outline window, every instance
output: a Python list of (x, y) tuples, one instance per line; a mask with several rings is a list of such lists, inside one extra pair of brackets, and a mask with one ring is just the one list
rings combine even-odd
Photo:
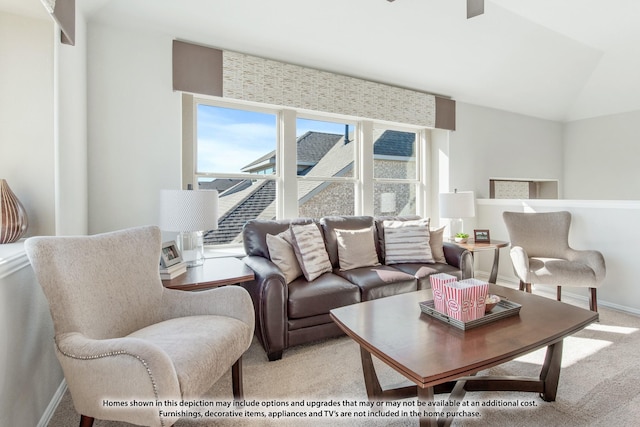
[(216, 189), (219, 193), (219, 211), (218, 230), (205, 232), (205, 244), (225, 244), (240, 243), (242, 226), (247, 220), (262, 217), (275, 217), (276, 184), (273, 178), (277, 177), (276, 168), (277, 154), (278, 116), (276, 112), (265, 110), (250, 110), (214, 105), (201, 101), (196, 104), (196, 114), (195, 175), (199, 189)]
[[(217, 189), (219, 193), (219, 229), (205, 233), (205, 245), (240, 244), (243, 224), (252, 218), (271, 219), (300, 216), (317, 218), (329, 215), (389, 215), (422, 214), (420, 189), (423, 184), (420, 172), (422, 135), (419, 129), (407, 127), (392, 127), (371, 121), (294, 111), (290, 109), (270, 109), (254, 104), (230, 102), (206, 98), (184, 97), (183, 123), (193, 123), (193, 131), (184, 131), (183, 164), (185, 184), (193, 182), (201, 189)], [(190, 111), (194, 115), (193, 120), (184, 115)]]
[(306, 217), (319, 217), (331, 215), (353, 215), (355, 211), (355, 196), (354, 187), (356, 182), (354, 170), (357, 166), (355, 159), (357, 143), (353, 132), (355, 125), (351, 123), (318, 120), (298, 117), (296, 121), (297, 147), (298, 204), (298, 215)]
[(374, 128), (373, 162), (374, 200), (374, 216), (412, 215), (417, 213), (416, 201), (419, 185), (419, 171), (417, 167), (418, 151), (417, 135), (415, 131), (397, 130), (386, 128)]

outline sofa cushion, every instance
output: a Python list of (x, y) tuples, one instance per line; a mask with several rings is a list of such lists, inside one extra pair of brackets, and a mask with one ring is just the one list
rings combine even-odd
[(361, 292), (362, 301), (375, 299), (379, 298), (417, 290), (417, 281), (414, 276), (403, 272), (393, 267), (384, 265), (360, 268), (344, 271), (336, 271), (335, 273), (358, 286)]
[(271, 260), (283, 272), (287, 284), (303, 274), (298, 261), (294, 250), (291, 244), (289, 243), (290, 237), (288, 232), (284, 232), (277, 235), (266, 234), (266, 240)]
[(394, 264), (392, 267), (413, 276), (418, 280), (417, 287), (418, 290), (429, 289), (431, 288), (429, 277), (431, 274), (442, 273), (446, 273), (455, 276), (459, 279), (462, 279), (460, 269), (445, 263), (424, 264), (420, 263), (406, 263), (404, 264)]
[(385, 264), (390, 264), (414, 262), (417, 263), (434, 263), (430, 245), (429, 219), (420, 219), (422, 220), (402, 221), (384, 221), (383, 226), (384, 230), (385, 250)]
[(347, 230), (337, 229), (335, 230), (338, 246), (339, 266), (341, 270), (348, 270), (361, 267), (379, 265), (377, 253), (375, 247), (374, 231), (373, 226), (357, 230)]
[(288, 317), (293, 319), (319, 315), (328, 313), (331, 309), (355, 303), (360, 302), (360, 290), (356, 285), (334, 274), (331, 273), (322, 275), (310, 283), (302, 277), (295, 280), (288, 285)]
[(308, 281), (312, 281), (325, 273), (332, 271), (332, 267), (327, 254), (322, 234), (316, 223), (302, 225), (292, 225), (290, 229), (295, 253), (303, 273), (305, 277)]
[(434, 262), (439, 263), (446, 263), (446, 260), (443, 247), (443, 236), (444, 230), (446, 226), (441, 227), (436, 229), (430, 228), (430, 235), (429, 244), (431, 249), (432, 255)]

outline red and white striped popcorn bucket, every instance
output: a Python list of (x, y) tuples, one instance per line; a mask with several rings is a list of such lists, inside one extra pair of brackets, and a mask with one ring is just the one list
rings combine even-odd
[(429, 276), (431, 286), (434, 300), (434, 308), (438, 311), (442, 313), (446, 314), (447, 312), (445, 301), (444, 290), (444, 285), (447, 283), (457, 282), (457, 277), (444, 273), (437, 273)]
[(448, 283), (444, 285), (444, 290), (447, 313), (452, 318), (465, 322), (475, 320), (485, 315), (485, 301), (488, 290), (488, 283), (475, 279), (466, 279), (459, 282)]

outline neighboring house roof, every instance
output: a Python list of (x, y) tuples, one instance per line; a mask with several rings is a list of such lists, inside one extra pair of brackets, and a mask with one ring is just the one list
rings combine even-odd
[(199, 189), (204, 190), (210, 190), (214, 189), (221, 193), (229, 189), (230, 188), (235, 186), (245, 180), (239, 179), (225, 179), (221, 178), (210, 181), (202, 182), (198, 182)]
[(390, 130), (385, 130), (382, 135), (378, 138), (374, 144), (374, 155), (382, 156), (413, 157), (415, 154), (415, 134), (405, 132)]
[(205, 244), (222, 244), (232, 242), (241, 232), (244, 225), (248, 219), (252, 219), (260, 216), (263, 211), (272, 204), (275, 199), (275, 180), (266, 180), (255, 183), (251, 192), (230, 209), (228, 209), (220, 217), (218, 223), (218, 229), (209, 231), (205, 235)]
[[(319, 162), (324, 156), (344, 135), (308, 131), (297, 139), (297, 159), (298, 165), (312, 166)], [(248, 172), (258, 169), (264, 165), (275, 165), (275, 150), (257, 159), (244, 167), (241, 171)]]

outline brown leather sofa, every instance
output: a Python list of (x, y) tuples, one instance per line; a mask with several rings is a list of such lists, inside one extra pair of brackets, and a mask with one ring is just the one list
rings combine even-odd
[[(344, 334), (330, 319), (329, 311), (334, 308), (363, 301), (429, 288), (430, 284), (428, 276), (434, 273), (448, 273), (463, 279), (473, 277), (473, 259), (468, 251), (448, 242), (442, 243), (447, 263), (384, 265), (384, 235), (382, 225), (384, 219), (409, 220), (419, 217), (377, 218), (366, 216), (345, 216), (341, 217), (325, 217), (318, 220), (308, 218), (291, 220), (251, 220), (246, 223), (243, 230), (244, 249), (247, 255), (243, 261), (255, 271), (255, 280), (242, 285), (249, 291), (254, 304), (256, 324), (255, 332), (271, 361), (280, 359), (284, 349), (297, 345)], [(327, 252), (334, 272), (324, 274), (309, 283), (302, 275), (287, 285), (282, 271), (270, 260), (266, 239), (267, 234), (275, 235), (288, 229), (291, 223), (306, 224), (314, 222), (321, 227)], [(380, 265), (341, 271), (338, 264), (338, 246), (335, 229), (356, 230), (373, 226), (375, 231), (375, 245)]]

